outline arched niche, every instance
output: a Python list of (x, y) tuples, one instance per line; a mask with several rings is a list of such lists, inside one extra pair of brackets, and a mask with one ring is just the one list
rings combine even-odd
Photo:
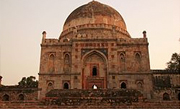
[(138, 52), (136, 53), (135, 54), (135, 67), (134, 65), (135, 71), (140, 72), (142, 70), (141, 59), (142, 61), (141, 57), (142, 59), (141, 54), (142, 53)]
[(18, 100), (22, 101), (26, 99), (25, 98), (24, 94), (19, 94), (18, 96)]
[(107, 58), (104, 54), (97, 50), (93, 50), (85, 54), (82, 58), (82, 65), (85, 66), (87, 62), (87, 61), (91, 61), (92, 58), (90, 57), (96, 56), (99, 58), (97, 59), (103, 62), (104, 62), (104, 63), (107, 68)]
[(64, 68), (63, 69), (65, 73), (70, 73), (71, 69), (71, 61), (70, 54), (69, 53), (65, 53), (64, 56)]
[(50, 54), (49, 56), (48, 65), (49, 72), (52, 73), (55, 71), (55, 55), (54, 54)]
[(8, 94), (6, 94), (2, 97), (2, 101), (10, 101), (10, 98)]
[(119, 65), (120, 71), (125, 71), (126, 67), (125, 66), (126, 57), (125, 59), (125, 53), (120, 53), (119, 58), (119, 62), (120, 64)]
[(126, 84), (127, 83), (123, 82), (121, 84), (121, 89), (126, 89)]
[(143, 83), (141, 82), (137, 82), (137, 87), (138, 89), (142, 89), (143, 87)]
[(135, 60), (140, 63), (141, 61), (141, 54), (139, 53), (135, 53)]
[(120, 53), (119, 57), (120, 59), (120, 61), (121, 63), (125, 62), (125, 54), (124, 53)]
[(63, 89), (69, 89), (69, 84), (68, 83), (64, 83), (63, 85)]
[(70, 58), (69, 54), (65, 54), (64, 57), (64, 64), (70, 64)]
[(101, 76), (105, 76), (105, 74), (107, 71), (106, 72), (107, 66), (107, 60), (106, 56), (102, 53), (98, 51), (94, 50), (92, 51), (91, 51), (84, 55), (82, 59), (82, 64), (85, 71), (84, 73), (88, 76), (99, 76), (97, 77)]
[(166, 101), (170, 100), (170, 97), (168, 93), (164, 93), (163, 96), (163, 100), (168, 100)]
[(47, 85), (47, 92), (48, 92), (54, 89), (54, 83), (52, 82), (48, 82)]

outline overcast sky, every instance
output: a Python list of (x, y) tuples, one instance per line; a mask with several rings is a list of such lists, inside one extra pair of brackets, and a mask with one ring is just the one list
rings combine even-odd
[[(48, 38), (58, 38), (62, 31), (63, 25), (66, 19), (71, 12), (75, 9), (82, 5), (93, 0), (0, 0), (0, 73), (3, 77), (3, 84), (7, 85), (14, 84), (18, 84), (22, 77), (26, 77), (32, 75), (38, 77), (39, 68), (40, 62), (40, 45), (42, 37), (41, 33), (45, 30)], [(130, 34), (132, 38), (142, 38), (142, 31), (146, 30), (149, 43), (149, 49), (150, 61), (151, 69), (164, 69), (166, 66), (166, 64), (170, 59), (172, 53), (176, 52), (180, 53), (180, 40), (179, 42), (180, 34), (180, 0), (96, 0), (102, 3), (106, 4), (114, 8), (121, 14), (124, 19), (126, 23), (127, 29)]]

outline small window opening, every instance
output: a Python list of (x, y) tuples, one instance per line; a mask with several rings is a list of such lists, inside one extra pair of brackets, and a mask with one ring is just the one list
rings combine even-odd
[(115, 76), (112, 76), (112, 79), (115, 79)]
[(164, 93), (163, 96), (163, 100), (170, 100), (169, 94), (168, 93)]
[(95, 67), (93, 67), (93, 73), (92, 71), (93, 76), (97, 76), (97, 68)]
[(69, 89), (69, 84), (68, 83), (64, 83), (64, 89)]
[(121, 85), (121, 89), (126, 89), (126, 84), (123, 82)]

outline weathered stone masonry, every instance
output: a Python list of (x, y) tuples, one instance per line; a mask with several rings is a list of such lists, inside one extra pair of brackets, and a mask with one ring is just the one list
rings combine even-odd
[(0, 108), (7, 109), (17, 108), (20, 109), (55, 109), (59, 108), (64, 109), (85, 109), (95, 109), (102, 108), (109, 109), (120, 108), (124, 109), (128, 108), (132, 109), (162, 109), (167, 108), (171, 109), (180, 108), (180, 75), (178, 71), (160, 70), (150, 70), (149, 52), (148, 48), (149, 42), (145, 31), (143, 31), (142, 38), (132, 38), (130, 34), (128, 33), (124, 19), (116, 10), (111, 7), (93, 0), (87, 4), (83, 5), (76, 9), (69, 15), (64, 24), (63, 29), (58, 39), (50, 39), (46, 38), (47, 32), (43, 31), (42, 35), (39, 80), (39, 84), (38, 88), (33, 88), (14, 86), (5, 86), (1, 84), (2, 77), (0, 76)]

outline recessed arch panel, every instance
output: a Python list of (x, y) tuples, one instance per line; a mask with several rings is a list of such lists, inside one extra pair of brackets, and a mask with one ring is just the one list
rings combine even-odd
[(88, 89), (92, 89), (92, 85), (94, 84), (98, 85), (99, 88), (106, 88), (107, 86), (106, 87), (107, 77), (107, 58), (104, 54), (97, 50), (93, 50), (91, 51), (86, 53), (82, 58), (82, 63), (83, 67), (82, 74), (82, 84), (83, 88)]
[(97, 50), (93, 50), (91, 51), (86, 53), (82, 58), (82, 64), (83, 64), (87, 61), (88, 57), (91, 57), (93, 55), (97, 55), (97, 56), (101, 57), (101, 58), (105, 63), (107, 66), (107, 57), (102, 53)]
[(10, 98), (8, 94), (5, 94), (2, 99), (2, 101), (10, 101)]
[(164, 93), (163, 96), (163, 100), (168, 100), (166, 101), (170, 100), (170, 97), (168, 93)]

